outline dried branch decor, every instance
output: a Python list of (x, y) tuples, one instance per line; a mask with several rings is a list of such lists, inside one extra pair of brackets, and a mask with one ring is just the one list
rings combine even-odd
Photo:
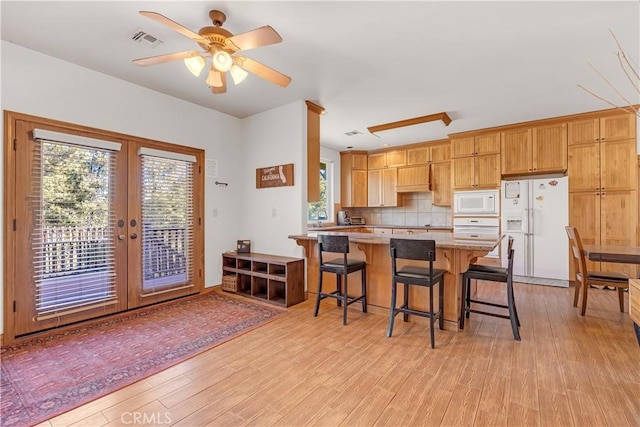
[[(640, 95), (640, 67), (629, 58), (612, 30), (609, 30), (618, 48), (616, 55), (620, 66), (630, 84), (634, 87), (635, 91)], [(623, 95), (607, 78), (607, 77), (588, 61), (587, 62), (588, 66), (595, 71), (626, 105), (621, 106), (614, 103), (603, 97), (598, 95), (579, 84), (577, 86), (591, 95), (611, 106), (625, 111), (631, 113), (640, 117), (640, 112), (637, 106)]]

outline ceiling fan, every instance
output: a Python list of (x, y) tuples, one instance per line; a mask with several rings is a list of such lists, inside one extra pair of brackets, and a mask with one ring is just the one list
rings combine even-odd
[(217, 10), (211, 10), (208, 17), (212, 20), (213, 26), (203, 27), (196, 33), (168, 18), (156, 12), (140, 11), (140, 14), (156, 21), (191, 39), (200, 45), (204, 52), (194, 50), (137, 59), (132, 62), (137, 65), (146, 66), (176, 60), (183, 59), (187, 67), (194, 75), (198, 76), (206, 64), (205, 57), (211, 57), (211, 66), (206, 82), (211, 88), (212, 93), (217, 94), (226, 92), (226, 72), (228, 71), (236, 85), (242, 82), (250, 72), (272, 83), (285, 87), (291, 82), (291, 78), (244, 55), (236, 54), (239, 52), (281, 42), (283, 38), (270, 26), (264, 26), (235, 36), (221, 26), (226, 20), (225, 14)]

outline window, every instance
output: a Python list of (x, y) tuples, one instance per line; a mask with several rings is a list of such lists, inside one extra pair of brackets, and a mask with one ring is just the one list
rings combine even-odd
[(321, 159), (320, 166), (320, 201), (311, 203), (308, 204), (308, 221), (316, 221), (318, 218), (318, 213), (320, 213), (320, 220), (326, 220), (330, 221), (333, 216), (333, 197), (332, 186), (333, 164), (330, 160)]

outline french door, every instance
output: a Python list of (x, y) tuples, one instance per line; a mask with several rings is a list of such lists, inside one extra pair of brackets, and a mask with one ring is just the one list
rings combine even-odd
[(31, 120), (28, 116), (6, 121), (6, 126), (12, 126), (14, 147), (5, 165), (9, 165), (12, 173), (4, 187), (13, 193), (5, 202), (6, 220), (13, 223), (5, 249), (11, 252), (5, 277), (5, 297), (11, 298), (5, 306), (5, 317), (9, 338), (118, 312), (198, 292), (202, 289), (202, 245), (201, 202), (202, 182), (199, 164), (203, 160), (201, 150), (103, 132), (77, 126), (67, 127), (48, 120)]

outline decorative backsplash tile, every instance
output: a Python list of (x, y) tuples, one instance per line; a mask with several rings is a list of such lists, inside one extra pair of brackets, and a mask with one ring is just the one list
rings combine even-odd
[(451, 207), (435, 206), (432, 203), (432, 193), (419, 192), (415, 193), (406, 193), (398, 194), (400, 207), (350, 208), (351, 217), (352, 216), (365, 218), (366, 224), (375, 225), (419, 226), (429, 225), (436, 226), (452, 226), (451, 211)]

